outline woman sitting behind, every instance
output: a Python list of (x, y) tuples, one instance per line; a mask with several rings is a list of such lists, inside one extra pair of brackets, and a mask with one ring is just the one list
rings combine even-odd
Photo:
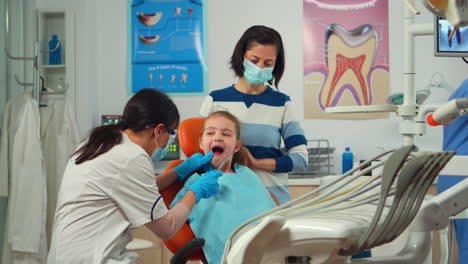
[[(203, 250), (208, 263), (220, 263), (226, 241), (234, 229), (246, 220), (277, 206), (267, 189), (257, 175), (246, 166), (246, 161), (243, 157), (242, 146), (240, 139), (240, 124), (236, 117), (227, 112), (221, 111), (210, 114), (205, 120), (200, 139), (200, 147), (204, 153), (213, 152), (212, 167), (223, 172), (223, 175), (218, 178), (219, 190), (218, 194), (208, 199), (201, 200), (193, 209), (189, 216), (190, 225), (196, 237), (205, 239)], [(202, 176), (196, 172), (186, 181), (184, 186), (170, 206), (175, 205), (193, 183)]]

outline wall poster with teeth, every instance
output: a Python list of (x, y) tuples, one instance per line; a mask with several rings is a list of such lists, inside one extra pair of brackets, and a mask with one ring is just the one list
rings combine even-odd
[(389, 51), (388, 0), (303, 0), (304, 22), (304, 118), (309, 119), (359, 119), (388, 118), (389, 113), (356, 113), (328, 114), (324, 112), (326, 107), (378, 105), (384, 105), (389, 94)]
[(204, 48), (204, 26), (203, 19), (204, 9), (203, 0), (128, 0), (129, 38), (128, 44), (129, 48), (128, 57), (128, 80), (129, 94), (133, 94), (144, 88), (154, 88), (172, 95), (199, 95), (205, 93), (204, 76), (206, 74)]

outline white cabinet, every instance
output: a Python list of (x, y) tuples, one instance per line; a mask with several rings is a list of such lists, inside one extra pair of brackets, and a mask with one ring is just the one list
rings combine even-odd
[[(74, 19), (71, 11), (60, 9), (40, 9), (37, 11), (38, 25), (37, 36), (39, 45), (38, 68), (38, 85), (40, 91), (45, 91), (44, 88), (49, 92), (63, 92), (65, 88), (66, 95), (72, 97), (74, 103), (75, 93), (75, 58)], [(59, 52), (60, 62), (51, 59), (51, 54), (54, 56), (58, 50)], [(49, 43), (52, 39), (55, 35), (57, 40), (53, 46), (49, 46)], [(56, 50), (53, 52), (49, 51)]]

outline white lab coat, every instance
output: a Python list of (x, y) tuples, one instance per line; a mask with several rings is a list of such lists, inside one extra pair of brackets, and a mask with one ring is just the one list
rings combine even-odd
[[(46, 180), (40, 138), (40, 120), (37, 102), (32, 99), (30, 95), (26, 94), (21, 98), (12, 99), (12, 106), (10, 102), (6, 114), (11, 126), (5, 127), (4, 132), (13, 140), (9, 142), (8, 150), (11, 154), (9, 161), (9, 196), (6, 229), (2, 260), (2, 264), (19, 263), (31, 264), (40, 263), (45, 263), (47, 252), (45, 229), (46, 207)], [(23, 103), (17, 112), (18, 103), (23, 99)]]
[(47, 209), (46, 232), (49, 244), (52, 233), (53, 223), (57, 200), (58, 193), (60, 186), (62, 177), (68, 160), (70, 156), (77, 147), (79, 143), (79, 136), (72, 105), (68, 101), (65, 95), (48, 95), (48, 106), (40, 108), (41, 122), (41, 128), (42, 150), (43, 151), (47, 178)]
[(3, 129), (1, 141), (0, 158), (0, 196), (8, 196), (9, 188), (9, 181), (11, 173), (11, 163), (13, 139), (18, 127), (19, 121), (19, 117), (20, 111), (29, 95), (23, 94), (11, 98), (7, 103), (4, 114)]

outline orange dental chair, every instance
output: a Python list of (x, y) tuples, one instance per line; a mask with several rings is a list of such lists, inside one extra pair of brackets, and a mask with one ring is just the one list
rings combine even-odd
[[(175, 235), (171, 239), (162, 241), (165, 245), (174, 255), (171, 259), (171, 264), (185, 263), (189, 260), (194, 261), (201, 261), (204, 263), (208, 263), (202, 249), (204, 242), (204, 238), (196, 238), (188, 222), (188, 220)], [(178, 137), (180, 149), (181, 149), (187, 158), (197, 153), (203, 153), (199, 146), (199, 139), (201, 135), (205, 118), (190, 118), (181, 122), (178, 129)], [(182, 189), (184, 185), (184, 181), (177, 181), (160, 192), (167, 207), (168, 208), (180, 189)], [(169, 170), (177, 166), (183, 162), (183, 160), (174, 160), (169, 163), (165, 169), (165, 171)], [(270, 193), (271, 196), (276, 203), (279, 204), (275, 197)]]

